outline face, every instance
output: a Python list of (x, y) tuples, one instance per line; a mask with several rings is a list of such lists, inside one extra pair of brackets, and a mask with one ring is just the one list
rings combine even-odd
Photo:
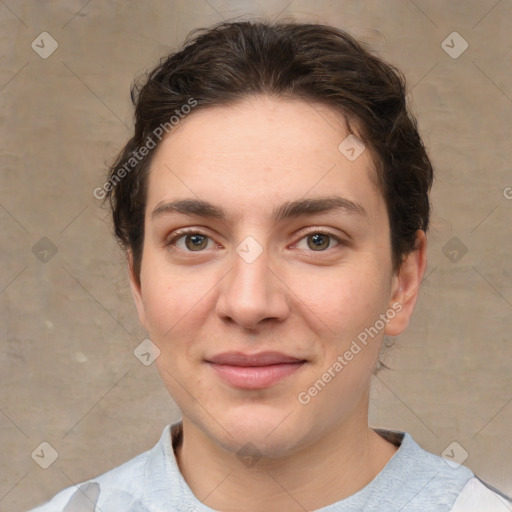
[(401, 273), (392, 271), (389, 223), (384, 199), (377, 186), (370, 152), (367, 148), (353, 161), (337, 148), (349, 134), (340, 116), (326, 107), (301, 101), (256, 97), (232, 105), (200, 110), (190, 115), (161, 144), (154, 157), (149, 176), (140, 285), (134, 275), (130, 277), (140, 320), (161, 352), (156, 362), (165, 384), (182, 411), (183, 418), (221, 446), (235, 452), (250, 441), (266, 456), (275, 457), (303, 448), (335, 430), (366, 423), (370, 380), (384, 334), (398, 335), (406, 326), (416, 294), (403, 295), (417, 283), (421, 270), (418, 258)]

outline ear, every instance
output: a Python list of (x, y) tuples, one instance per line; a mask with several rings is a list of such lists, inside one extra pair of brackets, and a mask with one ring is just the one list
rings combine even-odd
[(142, 296), (142, 290), (140, 278), (136, 273), (134, 269), (133, 260), (133, 255), (131, 251), (128, 251), (127, 257), (129, 280), (131, 290), (132, 294), (138, 314), (139, 321), (143, 327), (147, 330), (145, 308)]
[(389, 336), (397, 336), (403, 332), (408, 326), (417, 300), (420, 287), (426, 268), (426, 256), (427, 242), (425, 232), (419, 229), (416, 234), (416, 242), (415, 249), (406, 256), (399, 269), (392, 279), (392, 294), (389, 307), (397, 313), (387, 324), (384, 333)]

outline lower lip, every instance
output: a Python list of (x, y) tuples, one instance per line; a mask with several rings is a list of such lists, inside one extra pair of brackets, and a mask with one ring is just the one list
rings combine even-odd
[(232, 386), (245, 389), (261, 389), (273, 386), (280, 381), (295, 372), (303, 366), (305, 362), (299, 362), (295, 363), (285, 363), (265, 366), (249, 367), (235, 366), (211, 363), (209, 363), (221, 379)]

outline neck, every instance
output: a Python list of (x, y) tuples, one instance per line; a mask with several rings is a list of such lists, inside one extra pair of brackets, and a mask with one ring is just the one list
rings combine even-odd
[(369, 428), (366, 417), (334, 429), (317, 442), (288, 456), (277, 459), (262, 458), (252, 466), (244, 466), (234, 453), (228, 452), (216, 444), (185, 417), (183, 423), (183, 442), (175, 450), (180, 471), (195, 496), (206, 505), (216, 510), (233, 510), (233, 503), (240, 510), (251, 512), (267, 512), (273, 510), (301, 511), (318, 509), (349, 497), (363, 488), (381, 471), (396, 451), (396, 447)]

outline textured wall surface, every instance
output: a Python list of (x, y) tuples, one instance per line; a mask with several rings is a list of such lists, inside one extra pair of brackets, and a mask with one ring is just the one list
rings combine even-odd
[(512, 31), (512, 1), (351, 1), (261, 0), (257, 2), (220, 0), (86, 1), (28, 1), (4, 0), (0, 2), (0, 177), (0, 227), (2, 235), (0, 277), (0, 450), (0, 511), (20, 512), (50, 497), (62, 488), (97, 475), (154, 445), (164, 425), (179, 418), (179, 410), (166, 392), (153, 365), (145, 367), (132, 353), (146, 335), (137, 322), (121, 253), (111, 237), (107, 212), (92, 192), (103, 183), (106, 166), (128, 137), (132, 113), (128, 90), (132, 79), (181, 42), (191, 29), (236, 16), (292, 16), (296, 19), (332, 23), (368, 42), (378, 53), (404, 71), (408, 81), (409, 100), (436, 169), (432, 231), (429, 236), (429, 263), (414, 321), (386, 356), (390, 369), (375, 376), (370, 418), (373, 425), (406, 430), (425, 448), (440, 455), (454, 441), (456, 455), (483, 479), (512, 494), (512, 343), (510, 336), (512, 313), (512, 161), (510, 138), (512, 126)]

